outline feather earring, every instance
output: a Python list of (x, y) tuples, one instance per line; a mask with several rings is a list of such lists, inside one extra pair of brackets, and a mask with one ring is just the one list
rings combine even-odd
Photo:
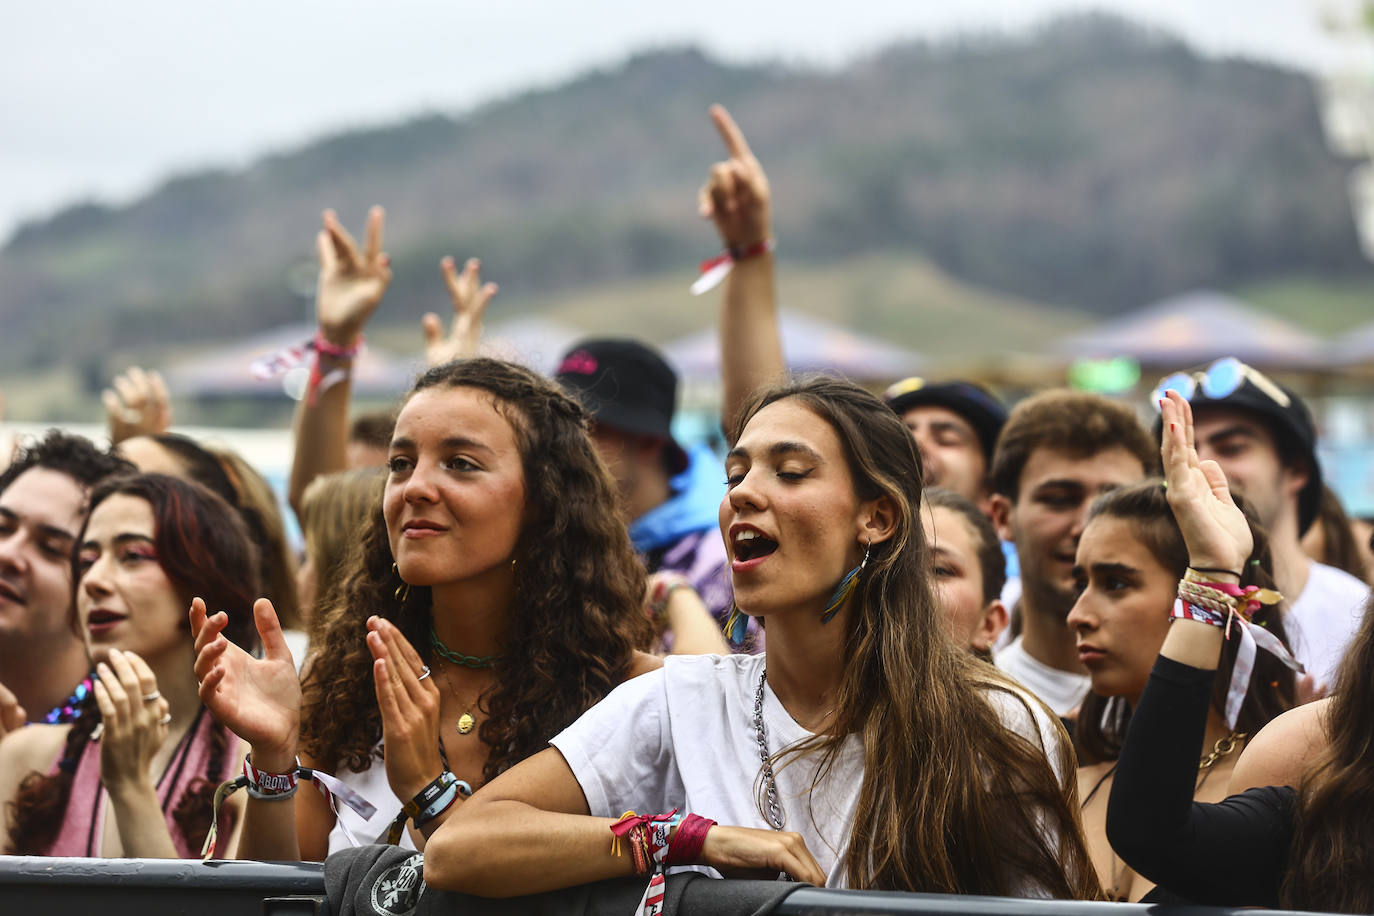
[(738, 605), (732, 602), (730, 613), (724, 628), (724, 633), (728, 641), (734, 646), (741, 646), (745, 641), (749, 616), (739, 609)]
[(823, 613), (821, 619), (822, 624), (829, 623), (851, 596), (858, 583), (858, 576), (866, 566), (872, 542), (866, 544), (864, 556), (860, 564), (849, 572), (841, 581), (835, 590), (830, 601)]

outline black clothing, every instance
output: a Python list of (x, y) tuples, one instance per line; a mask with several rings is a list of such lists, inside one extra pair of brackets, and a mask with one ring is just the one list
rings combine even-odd
[(1115, 852), (1138, 873), (1173, 893), (1201, 904), (1278, 907), (1280, 888), (1288, 867), (1294, 832), (1297, 792), (1290, 786), (1253, 788), (1215, 804), (1193, 802), (1197, 765), (1196, 750), (1203, 741), (1216, 671), (1197, 669), (1163, 657), (1158, 658), (1125, 736), (1108, 805), (1106, 825), (1108, 839)]

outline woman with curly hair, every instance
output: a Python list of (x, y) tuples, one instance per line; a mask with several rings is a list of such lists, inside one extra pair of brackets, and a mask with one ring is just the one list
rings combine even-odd
[(425, 878), (434, 887), (496, 897), (544, 891), (671, 866), (705, 865), (724, 875), (765, 871), (820, 885), (890, 890), (1068, 897), (1094, 896), (1098, 890), (1078, 824), (1071, 745), (1058, 719), (1024, 689), (950, 639), (931, 585), (931, 554), (919, 517), (922, 475), (914, 441), (900, 420), (880, 399), (845, 381), (818, 379), (768, 390), (742, 413), (726, 463), (728, 489), (718, 516), (731, 561), (735, 599), (741, 612), (768, 618), (767, 655), (671, 656), (660, 670), (622, 685), (537, 754), (491, 782), (439, 829), (426, 849)]
[(352, 842), (378, 842), (404, 820), (412, 823), (400, 840), (416, 846), (460, 806), (469, 792), (547, 745), (548, 740), (623, 681), (660, 663), (639, 651), (649, 640), (641, 605), (645, 576), (617, 512), (614, 487), (588, 436), (585, 411), (552, 383), (521, 367), (485, 358), (442, 364), (420, 377), (398, 412), (382, 503), (361, 536), (362, 561), (347, 581), (344, 600), (329, 611), (303, 685), (297, 686), (290, 657), (269, 618), (262, 629), (266, 656), (257, 660), (218, 637), (224, 619), (193, 608), (202, 696), (212, 710), (251, 745), (251, 766), (272, 775), (291, 772), (298, 752), (304, 765), (336, 774), (379, 808), (368, 821), (340, 806), (338, 817), (318, 792), (300, 791), (293, 806), (251, 797), (240, 857), (313, 860)]
[[(96, 488), (74, 560), (75, 621), (97, 666), (98, 678), (73, 725), (36, 725), (10, 735), (0, 746), (0, 798), (5, 814), (4, 852), (14, 854), (102, 857), (196, 857), (210, 827), (214, 790), (237, 766), (243, 751), (234, 735), (215, 723), (200, 702), (193, 670), (194, 652), (183, 609), (193, 596), (220, 609), (225, 635), (247, 651), (254, 647), (252, 604), (257, 587), (258, 554), (238, 514), (222, 499), (198, 485), (158, 473), (111, 479)], [(234, 845), (229, 826), (239, 820), (237, 807), (223, 811), (218, 829)]]

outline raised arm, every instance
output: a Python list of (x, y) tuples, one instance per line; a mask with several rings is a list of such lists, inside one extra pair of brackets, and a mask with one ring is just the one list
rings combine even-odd
[(441, 262), (441, 272), (455, 313), (448, 334), (444, 334), (442, 321), (436, 313), (426, 313), (423, 318), (422, 327), (425, 340), (426, 365), (433, 367), (455, 359), (477, 356), (482, 329), (482, 318), (488, 304), (498, 291), (496, 283), (481, 283), (480, 262), (477, 258), (468, 258), (461, 273), (457, 269), (453, 257), (444, 257)]
[(786, 372), (776, 305), (775, 267), (772, 243), (771, 194), (766, 174), (741, 131), (724, 107), (715, 104), (709, 111), (729, 158), (712, 166), (706, 182), (699, 194), (699, 214), (713, 221), (725, 249), (746, 254), (769, 242), (769, 249), (738, 259), (724, 281), (719, 328), (721, 341), (723, 402), (721, 419), (728, 432), (756, 389), (778, 381)]
[(166, 433), (172, 423), (172, 408), (168, 390), (159, 372), (134, 366), (114, 378), (111, 387), (102, 391), (102, 402), (106, 412), (108, 429), (112, 446), (135, 436), (154, 436)]
[(325, 345), (318, 354), (321, 377), (341, 369), (342, 379), (298, 403), (294, 421), (295, 447), (289, 483), (289, 503), (299, 517), (304, 490), (317, 476), (345, 469), (353, 356), (343, 355), (357, 349), (364, 327), (378, 306), (392, 278), (389, 257), (382, 251), (384, 210), (373, 206), (368, 215), (364, 245), (361, 251), (331, 209), (324, 212), (323, 226), (316, 238), (319, 267), (316, 305), (319, 337)]

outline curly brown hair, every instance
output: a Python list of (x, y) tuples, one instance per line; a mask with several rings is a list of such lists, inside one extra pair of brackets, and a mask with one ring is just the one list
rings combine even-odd
[[(493, 664), (496, 684), (485, 704), (490, 713), (477, 734), (490, 751), (483, 773), (484, 781), (547, 746), (548, 741), (627, 677), (635, 650), (647, 647), (651, 633), (641, 609), (646, 577), (618, 511), (615, 486), (588, 436), (588, 417), (581, 406), (551, 382), (520, 366), (480, 357), (436, 366), (420, 377), (406, 398), (430, 388), (472, 388), (488, 393), (512, 427), (521, 455), (526, 491), (526, 521), (516, 546), (519, 570), (502, 645), (512, 648)], [(395, 594), (403, 583), (396, 571), (381, 506), (377, 506), (362, 537), (361, 564), (348, 575), (343, 600), (326, 612), (321, 645), (305, 678), (301, 733), (302, 748), (322, 767), (370, 768), (383, 730), (372, 679), (373, 660), (365, 642), (367, 617), (375, 614), (396, 624), (426, 662), (431, 661), (431, 596), (429, 587), (414, 586), (399, 600)]]

